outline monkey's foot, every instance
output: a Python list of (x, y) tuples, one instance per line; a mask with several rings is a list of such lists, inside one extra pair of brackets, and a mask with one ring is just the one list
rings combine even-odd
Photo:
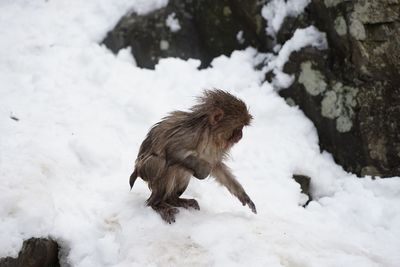
[(200, 207), (197, 201), (194, 199), (176, 198), (178, 199), (176, 199), (169, 201), (170, 204), (176, 207), (182, 207), (186, 209), (190, 209), (191, 208), (196, 210), (200, 210)]
[(176, 208), (171, 206), (166, 203), (160, 203), (162, 204), (152, 206), (152, 207), (161, 217), (164, 221), (170, 224), (175, 222), (175, 216), (178, 212), (179, 214), (179, 209)]

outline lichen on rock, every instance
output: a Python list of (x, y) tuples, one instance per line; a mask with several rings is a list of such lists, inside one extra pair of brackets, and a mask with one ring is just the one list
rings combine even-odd
[(344, 1), (346, 0), (324, 0), (325, 5), (328, 7), (333, 7), (339, 4)]
[(349, 29), (351, 36), (352, 36), (357, 40), (365, 40), (366, 38), (366, 32), (364, 26), (364, 24), (354, 16), (351, 16), (350, 20), (350, 24)]
[(336, 119), (336, 129), (342, 133), (350, 131), (353, 125), (352, 121), (355, 113), (354, 109), (357, 105), (356, 97), (359, 89), (348, 86), (343, 86), (343, 83), (337, 82), (333, 85), (332, 90), (325, 93), (322, 101), (321, 102), (321, 114), (325, 117), (331, 119)]
[(301, 63), (301, 71), (298, 79), (299, 83), (303, 84), (304, 87), (308, 93), (314, 96), (318, 95), (325, 91), (327, 86), (326, 81), (325, 83), (324, 77), (320, 71), (312, 69), (312, 64), (311, 60), (306, 62)]
[(334, 27), (337, 33), (341, 36), (342, 36), (346, 35), (348, 31), (347, 28), (347, 24), (343, 16), (339, 16), (335, 19), (334, 23)]

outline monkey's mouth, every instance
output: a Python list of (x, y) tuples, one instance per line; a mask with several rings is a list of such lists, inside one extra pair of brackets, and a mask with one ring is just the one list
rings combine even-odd
[(232, 143), (236, 143), (240, 141), (242, 137), (243, 133), (242, 135), (242, 127), (241, 127), (239, 128), (238, 128), (233, 131), (231, 136), (229, 137), (228, 142)]

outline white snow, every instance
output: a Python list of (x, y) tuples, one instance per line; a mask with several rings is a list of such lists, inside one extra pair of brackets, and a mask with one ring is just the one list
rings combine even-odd
[(318, 29), (313, 26), (308, 27), (303, 29), (296, 29), (291, 39), (285, 42), (285, 43), (281, 48), (278, 45), (279, 51), (277, 56), (273, 55), (266, 67), (264, 71), (268, 72), (272, 70), (275, 75), (273, 80), (273, 84), (277, 90), (288, 88), (292, 84), (294, 80), (294, 75), (289, 75), (283, 72), (283, 68), (286, 62), (288, 61), (291, 54), (296, 51), (300, 51), (303, 47), (312, 46), (318, 49), (327, 49), (328, 45), (327, 45), (325, 33), (321, 33)]
[[(200, 61), (169, 58), (161, 60), (154, 70), (137, 68), (127, 48), (116, 56), (98, 43), (125, 12), (132, 11), (143, 13), (164, 5), (166, 1), (145, 0), (37, 1), (10, 0), (1, 2), (0, 34), (0, 257), (17, 255), (25, 238), (52, 236), (63, 246), (63, 262), (76, 266), (294, 266), (400, 266), (400, 177), (386, 179), (356, 178), (335, 164), (328, 153), (320, 153), (316, 129), (297, 107), (290, 107), (277, 94), (271, 84), (263, 83), (265, 70), (255, 70), (254, 65), (267, 60), (278, 70), (289, 52), (297, 50), (297, 45), (283, 45), (277, 57), (259, 54), (252, 48), (216, 58), (210, 68), (199, 70)], [(225, 88), (246, 101), (255, 119), (253, 125), (245, 130), (243, 139), (233, 150), (229, 164), (259, 210), (256, 216), (210, 178), (203, 181), (193, 179), (185, 195), (199, 200), (201, 211), (181, 210), (174, 225), (167, 225), (150, 209), (143, 204), (150, 192), (139, 179), (130, 193), (128, 181), (139, 146), (150, 126), (171, 110), (189, 108), (202, 88)], [(305, 201), (298, 184), (290, 178), (294, 172), (312, 176), (312, 191), (316, 198), (306, 209), (298, 205)], [(305, 30), (300, 35), (307, 39), (312, 32)]]
[(305, 8), (312, 0), (272, 0), (262, 7), (262, 14), (263, 18), (267, 20), (267, 24), (266, 33), (272, 37), (275, 38), (283, 23), (286, 17), (296, 17), (303, 12)]
[(243, 38), (243, 34), (244, 34), (242, 30), (238, 32), (236, 36), (236, 38), (239, 44), (243, 44), (245, 41), (244, 36)]
[(176, 14), (174, 12), (169, 15), (168, 16), (166, 20), (166, 24), (172, 32), (176, 32), (180, 30), (181, 28), (180, 23), (179, 25), (179, 21), (176, 17)]

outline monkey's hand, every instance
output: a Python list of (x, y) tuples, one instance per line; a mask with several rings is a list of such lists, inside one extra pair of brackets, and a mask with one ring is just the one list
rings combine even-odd
[(199, 179), (204, 179), (209, 176), (209, 175), (211, 171), (211, 166), (207, 161), (199, 159), (198, 163), (197, 161), (197, 166), (195, 167), (193, 171), (194, 171), (193, 176)]
[(193, 176), (199, 179), (204, 179), (209, 176), (210, 173), (212, 168), (211, 166), (208, 162), (204, 160), (191, 155), (192, 156), (188, 156), (183, 162), (183, 165), (192, 171), (193, 171)]
[(257, 214), (256, 208), (254, 203), (253, 202), (247, 194), (243, 192), (243, 194), (242, 194), (238, 197), (241, 202), (243, 206), (248, 205), (248, 206), (252, 211), (253, 213)]

